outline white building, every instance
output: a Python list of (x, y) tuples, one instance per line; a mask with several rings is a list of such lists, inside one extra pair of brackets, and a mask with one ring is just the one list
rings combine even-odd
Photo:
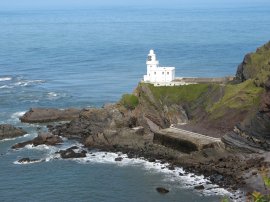
[(159, 67), (159, 62), (156, 57), (156, 55), (154, 52), (154, 50), (150, 50), (146, 63), (147, 65), (147, 75), (144, 75), (144, 77), (143, 81), (146, 82), (153, 83), (157, 85), (167, 85), (175, 79), (175, 67)]

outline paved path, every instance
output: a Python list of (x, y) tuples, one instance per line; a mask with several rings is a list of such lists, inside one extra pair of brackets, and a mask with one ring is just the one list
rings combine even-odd
[(221, 140), (220, 138), (216, 138), (185, 130), (174, 127), (170, 127), (170, 128), (163, 129), (159, 131), (154, 134), (154, 142), (155, 142), (162, 145), (180, 150), (187, 151), (189, 152), (201, 150), (207, 148), (224, 148), (224, 144)]
[(191, 136), (201, 138), (208, 139), (214, 141), (221, 141), (221, 140), (220, 138), (216, 138), (212, 137), (197, 133), (181, 129), (171, 126), (170, 128), (174, 130), (176, 131), (174, 132), (178, 132), (190, 135)]

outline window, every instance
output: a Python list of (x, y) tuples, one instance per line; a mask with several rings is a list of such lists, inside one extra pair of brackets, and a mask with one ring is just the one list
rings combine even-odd
[(156, 75), (156, 72), (153, 73)]
[(162, 75), (164, 75), (164, 72), (162, 72)]
[(167, 72), (167, 75), (169, 75), (169, 72)]
[(148, 56), (148, 61), (151, 61), (152, 59), (152, 57), (150, 56)]

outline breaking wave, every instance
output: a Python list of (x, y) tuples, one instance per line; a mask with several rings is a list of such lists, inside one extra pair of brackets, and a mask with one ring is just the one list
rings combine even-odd
[(13, 84), (16, 86), (22, 86), (20, 87), (30, 86), (36, 84), (44, 83), (46, 81), (42, 80), (23, 80), (19, 81)]
[[(63, 144), (58, 146), (54, 146), (40, 145), (36, 147), (29, 145), (25, 147), (25, 149), (36, 150), (40, 150), (47, 151), (47, 154), (42, 158), (36, 161), (27, 163), (48, 162), (55, 159), (64, 160), (69, 160), (74, 161), (78, 163), (85, 164), (113, 164), (120, 167), (129, 166), (135, 166), (140, 168), (150, 173), (162, 173), (164, 176), (164, 182), (176, 182), (180, 189), (190, 189), (194, 190), (194, 186), (203, 185), (205, 189), (194, 191), (198, 193), (198, 194), (211, 196), (212, 195), (220, 196), (223, 195), (229, 196), (232, 200), (237, 201), (236, 199), (241, 193), (240, 191), (232, 193), (227, 190), (216, 185), (211, 183), (209, 179), (206, 178), (202, 175), (196, 175), (192, 173), (185, 172), (181, 167), (177, 167), (173, 170), (168, 169), (169, 163), (163, 163), (160, 161), (150, 162), (143, 158), (128, 158), (127, 154), (120, 153), (106, 152), (93, 150), (88, 152), (85, 158), (69, 159), (61, 159), (60, 154), (56, 154), (56, 152), (62, 149), (66, 149), (72, 146), (77, 146), (80, 150), (84, 146), (78, 143), (72, 144), (66, 142)], [(116, 157), (120, 157), (123, 159), (120, 161), (115, 161)], [(28, 164), (26, 163), (20, 163), (16, 160), (13, 164)]]
[(0, 82), (3, 81), (8, 81), (12, 80), (12, 77), (0, 77)]

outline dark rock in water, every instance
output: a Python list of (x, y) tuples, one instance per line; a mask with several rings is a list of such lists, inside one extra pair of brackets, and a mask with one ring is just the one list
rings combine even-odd
[(197, 185), (199, 186), (195, 186), (194, 189), (199, 190), (203, 190), (205, 187), (202, 185)]
[(170, 191), (162, 187), (158, 187), (157, 186), (156, 191), (162, 194), (165, 194), (169, 192)]
[(184, 176), (184, 174), (180, 172), (179, 171), (179, 176)]
[(79, 147), (77, 146), (71, 146), (73, 147), (68, 148), (72, 150), (79, 149)]
[(7, 138), (13, 138), (24, 135), (28, 132), (25, 131), (21, 128), (17, 128), (9, 124), (0, 124), (0, 140)]
[(116, 159), (115, 157), (115, 161), (122, 161), (124, 159), (121, 157), (117, 157)]
[(213, 174), (215, 175), (210, 176), (210, 181), (213, 181), (211, 182), (217, 183), (223, 180), (225, 178), (223, 176), (218, 174)]
[(61, 138), (59, 136), (53, 135), (50, 133), (40, 133), (37, 137), (33, 139), (33, 145), (36, 146), (43, 144), (48, 145), (55, 145), (59, 144), (63, 142)]
[(11, 147), (13, 149), (19, 149), (25, 147), (27, 145), (32, 144), (32, 143), (31, 139), (30, 141), (26, 141), (21, 143), (18, 143), (16, 144)]
[(76, 152), (72, 149), (74, 147), (69, 148), (65, 150), (61, 150), (58, 152), (56, 153), (60, 153), (61, 158), (65, 159), (72, 158), (82, 158), (86, 157), (86, 153), (88, 153), (84, 150), (80, 151), (81, 152)]
[(175, 169), (174, 165), (169, 165), (168, 168), (170, 170), (175, 170)]
[(33, 144), (34, 146), (43, 145), (41, 144), (50, 145), (55, 145), (59, 144), (63, 142), (61, 138), (59, 136), (53, 135), (50, 133), (40, 133), (37, 137), (32, 140), (23, 142), (22, 143), (18, 143), (12, 146), (12, 149), (17, 149), (25, 147), (26, 145)]
[(32, 108), (20, 118), (21, 121), (27, 123), (43, 123), (55, 121), (69, 121), (79, 116), (81, 110), (77, 109), (67, 109), (63, 110), (51, 108)]
[(37, 159), (23, 158), (17, 161), (20, 163), (28, 163), (38, 161), (38, 159)]
[(156, 162), (156, 159), (152, 158), (151, 158), (147, 161), (152, 162)]

